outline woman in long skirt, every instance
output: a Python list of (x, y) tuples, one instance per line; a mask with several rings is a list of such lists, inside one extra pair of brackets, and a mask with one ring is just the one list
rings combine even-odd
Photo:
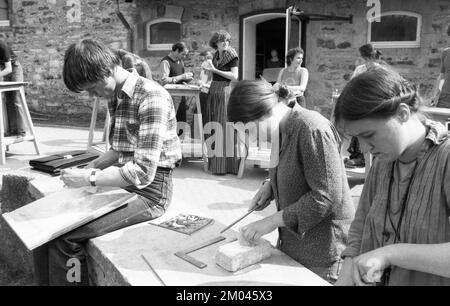
[(227, 32), (222, 30), (215, 33), (210, 41), (210, 46), (216, 50), (213, 59), (209, 61), (209, 65), (203, 68), (213, 73), (213, 80), (210, 87), (206, 109), (207, 117), (207, 123), (215, 122), (219, 124), (222, 128), (223, 137), (216, 136), (212, 146), (209, 150), (208, 155), (208, 168), (211, 173), (220, 175), (230, 173), (237, 174), (239, 169), (239, 160), (237, 152), (237, 134), (233, 129), (227, 128), (226, 95), (230, 82), (238, 79), (238, 70), (239, 60), (237, 52), (230, 45), (231, 35)]

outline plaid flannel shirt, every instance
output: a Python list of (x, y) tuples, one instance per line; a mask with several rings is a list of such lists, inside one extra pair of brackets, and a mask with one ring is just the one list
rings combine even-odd
[(123, 98), (114, 97), (109, 103), (108, 107), (111, 115), (110, 140), (111, 148), (119, 153), (120, 173), (125, 181), (140, 189), (144, 188), (153, 182), (157, 167), (172, 168), (176, 167), (177, 163), (181, 158), (181, 145), (177, 133), (177, 123), (172, 99), (169, 93), (156, 82), (140, 77), (134, 70), (124, 83), (120, 94)]

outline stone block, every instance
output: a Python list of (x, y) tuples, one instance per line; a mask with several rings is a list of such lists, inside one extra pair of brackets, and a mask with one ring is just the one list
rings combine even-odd
[(32, 254), (23, 244), (6, 222), (1, 216), (4, 213), (8, 213), (38, 199), (28, 191), (29, 181), (41, 175), (18, 171), (14, 174), (7, 174), (2, 176), (2, 188), (0, 192), (0, 199), (1, 203), (0, 210), (0, 260), (6, 267), (6, 273), (14, 273), (18, 275), (24, 275), (29, 279), (33, 279), (33, 259)]
[(266, 240), (262, 239), (256, 246), (243, 245), (243, 243), (239, 241), (236, 241), (222, 246), (217, 250), (215, 258), (216, 263), (223, 268), (228, 271), (233, 272), (243, 269), (249, 266), (257, 263), (271, 256), (272, 252), (272, 245)]

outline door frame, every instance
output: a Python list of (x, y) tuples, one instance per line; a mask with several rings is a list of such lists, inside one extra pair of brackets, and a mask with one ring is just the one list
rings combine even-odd
[[(245, 28), (248, 22), (255, 18), (259, 18), (265, 15), (270, 16), (274, 16), (274, 18), (268, 19), (266, 21), (277, 18), (286, 18), (286, 9), (278, 9), (262, 10), (254, 11), (240, 16), (239, 29), (239, 59), (240, 57), (239, 66), (239, 80), (243, 80), (243, 76), (246, 58), (245, 57), (245, 40), (247, 39), (245, 36), (246, 30)], [(299, 25), (300, 27), (299, 36), (300, 34), (299, 41), (301, 42), (301, 46), (305, 51), (306, 43), (306, 36), (305, 38), (306, 30), (306, 24), (302, 19)], [(285, 37), (287, 36), (285, 32)], [(287, 50), (284, 51), (287, 52)]]

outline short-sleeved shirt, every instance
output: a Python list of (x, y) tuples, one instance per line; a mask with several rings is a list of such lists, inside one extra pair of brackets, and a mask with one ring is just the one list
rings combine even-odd
[(4, 64), (10, 61), (13, 63), (14, 63), (17, 58), (17, 57), (9, 45), (4, 41), (0, 40), (0, 64)]
[(445, 81), (441, 92), (445, 94), (450, 94), (450, 48), (448, 48), (443, 51), (441, 60), (441, 73), (444, 74), (444, 79)]
[[(216, 68), (221, 71), (231, 71), (231, 68), (240, 66), (239, 65), (239, 59), (236, 57), (234, 58), (226, 64), (222, 66)], [(219, 81), (226, 82), (230, 82), (230, 79), (226, 78), (214, 73), (213, 76), (213, 81)], [(213, 62), (218, 60), (219, 56), (219, 51), (217, 51), (214, 55), (214, 57)]]

